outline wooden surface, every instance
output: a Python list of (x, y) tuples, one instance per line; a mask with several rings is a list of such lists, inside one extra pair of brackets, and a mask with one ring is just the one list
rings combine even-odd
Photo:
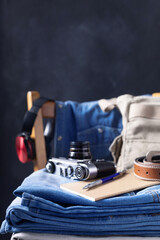
[(50, 101), (50, 102), (43, 103), (45, 104), (42, 106), (42, 114), (43, 118), (55, 118), (55, 103)]
[[(43, 135), (44, 130), (43, 125), (42, 111), (41, 108), (38, 112), (34, 125), (31, 136), (35, 141), (36, 158), (34, 160), (34, 171), (45, 167), (47, 159), (46, 152), (45, 142), (44, 137), (44, 133)], [(40, 94), (37, 92), (29, 91), (27, 94), (27, 98), (28, 110), (32, 107), (33, 103), (33, 101), (40, 97)]]
[(157, 93), (153, 93), (152, 96), (155, 97), (160, 97), (160, 92), (155, 92)]

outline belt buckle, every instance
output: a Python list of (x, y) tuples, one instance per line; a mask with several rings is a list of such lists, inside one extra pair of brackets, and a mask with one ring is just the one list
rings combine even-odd
[(160, 151), (149, 151), (146, 155), (145, 159), (144, 160), (145, 162), (156, 163), (160, 163)]

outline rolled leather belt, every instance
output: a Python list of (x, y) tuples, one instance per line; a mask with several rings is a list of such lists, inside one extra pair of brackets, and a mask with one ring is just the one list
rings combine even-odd
[(145, 180), (149, 180), (160, 181), (160, 152), (158, 151), (151, 151), (147, 153), (146, 156), (140, 157), (135, 159), (134, 164), (134, 173), (137, 177)]

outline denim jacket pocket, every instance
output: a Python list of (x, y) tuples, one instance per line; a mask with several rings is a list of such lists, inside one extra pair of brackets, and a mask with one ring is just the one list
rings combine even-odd
[(97, 158), (95, 159), (99, 158), (100, 159), (105, 158), (109, 160), (112, 160), (111, 154), (109, 150), (109, 147), (114, 138), (120, 134), (121, 129), (115, 128), (99, 125), (96, 126), (88, 129), (86, 129), (77, 133), (77, 140), (80, 141), (88, 141), (90, 142), (91, 152), (94, 159)]

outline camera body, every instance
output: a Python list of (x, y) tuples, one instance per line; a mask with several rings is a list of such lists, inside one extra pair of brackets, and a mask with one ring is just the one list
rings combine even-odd
[(114, 164), (112, 161), (106, 161), (105, 159), (101, 159), (93, 160), (92, 159), (90, 151), (89, 142), (71, 142), (71, 145), (68, 159), (64, 158), (53, 158), (49, 159), (46, 165), (46, 169), (49, 173), (53, 173), (64, 177), (71, 178), (79, 180), (85, 180), (98, 178), (105, 177), (112, 174), (116, 171)]

